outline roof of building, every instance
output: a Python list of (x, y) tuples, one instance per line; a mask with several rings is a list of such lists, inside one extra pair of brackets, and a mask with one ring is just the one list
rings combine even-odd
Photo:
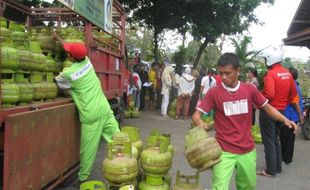
[(287, 38), (283, 39), (285, 45), (300, 46), (305, 46), (309, 48), (310, 48), (310, 1), (308, 0), (301, 0), (301, 1), (297, 10), (295, 14), (287, 32)]

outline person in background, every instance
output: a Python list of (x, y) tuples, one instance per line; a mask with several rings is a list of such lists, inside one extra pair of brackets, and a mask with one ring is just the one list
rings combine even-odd
[(151, 110), (155, 110), (155, 97), (157, 82), (157, 72), (159, 68), (157, 63), (155, 62), (154, 61), (151, 65), (151, 68), (148, 75), (149, 79), (149, 82), (153, 84), (147, 89), (149, 89), (149, 93), (150, 105)]
[(238, 57), (232, 53), (224, 53), (219, 59), (218, 64), (218, 68), (222, 81), (222, 85), (217, 85), (209, 89), (201, 103), (198, 107), (192, 118), (194, 125), (200, 127), (207, 129), (209, 128), (208, 124), (204, 123), (201, 118), (201, 114), (210, 112), (211, 108), (215, 110), (215, 137), (222, 149), (221, 160), (222, 161), (212, 167), (212, 190), (225, 190), (229, 189), (231, 177), (236, 169), (236, 189), (241, 190), (256, 190), (256, 153), (254, 141), (251, 134), (252, 108), (253, 103), (259, 108), (263, 110), (275, 120), (280, 121), (290, 128), (297, 129), (297, 125), (286, 118), (272, 106), (268, 104), (268, 100), (253, 86), (239, 81), (240, 67), (240, 62)]
[[(282, 113), (288, 104), (292, 104), (299, 114), (300, 120), (302, 117), (298, 103), (298, 98), (294, 80), (292, 76), (288, 70), (283, 67), (281, 63), (283, 58), (282, 51), (279, 50), (273, 47), (269, 47), (261, 52), (260, 56), (265, 59), (268, 71), (264, 79), (264, 85), (263, 94), (266, 99), (268, 99), (269, 104)], [(283, 127), (283, 123), (276, 120), (268, 115), (265, 110), (260, 110), (259, 121), (265, 155), (266, 169), (257, 172), (257, 174), (262, 176), (269, 177), (275, 177), (277, 173), (282, 173), (282, 157), (280, 144), (279, 140), (280, 128)]]
[[(200, 100), (202, 100), (209, 89), (217, 84), (215, 78), (213, 77), (214, 73), (213, 69), (208, 69), (207, 75), (202, 78), (201, 85), (200, 96)], [(203, 117), (208, 117), (213, 118), (214, 116), (214, 110), (211, 110), (208, 114), (203, 113)]]
[(140, 100), (140, 106), (139, 110), (142, 111), (144, 111), (145, 107), (145, 99), (146, 91), (147, 91), (149, 87), (144, 85), (144, 84), (149, 82), (148, 73), (145, 69), (145, 65), (143, 64), (140, 65), (139, 74), (138, 72), (141, 82), (142, 86), (141, 84)]
[(134, 65), (133, 68), (132, 79), (133, 83), (132, 88), (133, 92), (134, 106), (135, 110), (138, 111), (139, 111), (140, 105), (140, 95), (142, 83), (140, 77), (138, 73), (140, 69), (140, 66), (138, 65)]
[(203, 67), (200, 69), (199, 76), (198, 75), (195, 81), (195, 86), (192, 97), (191, 96), (190, 106), (189, 115), (192, 116), (196, 109), (197, 103), (200, 97), (201, 82), (202, 78), (206, 75), (206, 69)]
[(162, 86), (161, 93), (163, 97), (162, 99), (161, 112), (161, 113), (164, 118), (168, 118), (167, 114), (167, 110), (169, 103), (169, 99), (170, 91), (172, 84), (172, 75), (174, 70), (173, 67), (169, 66), (165, 66), (164, 71), (163, 69), (162, 80)]
[(178, 97), (178, 93), (180, 81), (183, 71), (183, 66), (180, 64), (176, 64), (175, 70), (173, 76), (172, 86), (171, 89), (170, 102)]
[(203, 99), (203, 98), (207, 92), (210, 88), (216, 85), (216, 81), (214, 77), (213, 78), (213, 74), (212, 69), (208, 69), (208, 71), (207, 75), (202, 78), (201, 85), (200, 93), (201, 95), (201, 99)]
[[(248, 79), (247, 83), (253, 85), (258, 89), (259, 89), (259, 83), (257, 77), (257, 72), (256, 68), (249, 68), (249, 70), (247, 74)], [(252, 121), (252, 125), (255, 125), (256, 117), (256, 109), (254, 105), (253, 106), (253, 112)]]
[[(282, 154), (282, 159), (285, 164), (291, 164), (293, 159), (294, 149), (295, 138), (295, 134), (293, 130), (283, 127), (280, 130), (280, 138)], [(298, 71), (294, 68), (289, 68), (289, 72), (291, 73), (294, 80), (298, 96), (299, 96), (299, 100), (300, 112), (303, 113), (303, 108), (302, 95), (300, 87), (298, 82), (297, 81), (298, 75)], [(290, 120), (295, 122), (296, 124), (300, 122), (299, 119), (299, 115), (298, 113), (292, 105), (289, 105), (285, 108), (284, 113), (285, 117), (286, 117)]]
[(215, 79), (216, 81), (216, 85), (220, 85), (222, 82), (222, 80), (219, 74), (218, 75), (218, 71), (214, 68), (212, 68), (211, 71), (212, 75)]
[(194, 90), (194, 85), (195, 79), (191, 74), (191, 70), (190, 68), (186, 68), (184, 74), (181, 76), (179, 84), (177, 101), (176, 110), (176, 115), (175, 119), (178, 119), (180, 116), (181, 109), (183, 108), (183, 112), (184, 120), (188, 120), (189, 105), (193, 90)]
[(137, 51), (136, 50), (134, 57), (134, 63), (135, 65), (139, 65), (141, 62), (140, 53)]
[(156, 110), (160, 110), (161, 109), (162, 101), (162, 97), (161, 93), (162, 87), (162, 74), (165, 67), (166, 66), (162, 63), (160, 64), (159, 65), (159, 69), (157, 71), (157, 79), (156, 94)]
[(85, 45), (81, 43), (65, 43), (55, 32), (52, 36), (58, 40), (68, 54), (70, 60), (73, 64), (54, 79), (57, 81), (67, 81), (70, 87), (72, 98), (77, 107), (81, 124), (80, 155), (80, 168), (78, 174), (78, 180), (76, 186), (85, 181), (89, 180), (90, 175), (96, 156), (101, 137), (102, 137), (108, 142), (112, 142), (112, 138), (113, 134), (120, 131), (119, 127), (109, 103), (102, 90), (100, 81), (96, 74), (92, 64), (87, 56), (87, 49)]

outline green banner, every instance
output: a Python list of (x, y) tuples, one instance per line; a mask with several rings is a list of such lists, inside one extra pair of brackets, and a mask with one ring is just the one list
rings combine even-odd
[(113, 24), (112, 21), (112, 10), (113, 0), (57, 0), (77, 13), (85, 18), (90, 22), (107, 32), (111, 33)]
[(104, 29), (104, 23), (105, 18), (104, 9), (104, 0), (75, 0), (74, 3), (74, 11), (84, 17), (99, 28)]

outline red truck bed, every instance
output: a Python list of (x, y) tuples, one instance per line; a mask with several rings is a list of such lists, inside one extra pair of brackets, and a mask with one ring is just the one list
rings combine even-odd
[[(0, 186), (5, 190), (34, 189), (52, 189), (78, 169), (79, 155), (80, 124), (77, 111), (75, 106), (70, 98), (58, 98), (52, 102), (43, 102), (7, 109), (0, 109), (0, 119), (1, 123), (0, 132), (0, 165), (2, 165), (3, 175)], [(127, 90), (127, 70), (124, 62), (125, 46), (124, 44), (125, 40), (125, 14), (121, 5), (115, 0), (113, 2), (113, 10), (116, 14), (113, 20), (118, 28), (118, 32), (113, 37), (119, 41), (118, 46), (108, 45), (100, 46), (99, 40), (92, 35), (93, 25), (79, 17), (69, 9), (65, 8), (35, 8), (31, 9), (19, 4), (12, 0), (0, 0), (0, 4), (4, 7), (12, 7), (17, 11), (21, 11), (27, 16), (28, 26), (33, 26), (31, 21), (36, 20), (43, 20), (54, 21), (82, 19), (85, 24), (84, 32), (85, 36), (85, 42), (88, 49), (88, 55), (96, 71), (101, 82), (102, 88), (106, 96), (109, 100), (114, 111), (120, 118), (121, 111), (120, 102)], [(3, 15), (3, 9), (0, 9), (0, 15)]]

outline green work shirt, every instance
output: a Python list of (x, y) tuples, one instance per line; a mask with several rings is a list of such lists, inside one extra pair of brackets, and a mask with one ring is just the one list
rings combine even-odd
[(80, 119), (81, 123), (86, 123), (95, 121), (113, 112), (112, 111), (109, 104), (101, 88), (101, 84), (89, 59), (86, 57), (84, 61), (80, 62), (76, 62), (71, 65), (68, 69), (63, 72), (64, 77), (68, 80), (71, 85), (71, 91), (72, 97), (79, 111)]

